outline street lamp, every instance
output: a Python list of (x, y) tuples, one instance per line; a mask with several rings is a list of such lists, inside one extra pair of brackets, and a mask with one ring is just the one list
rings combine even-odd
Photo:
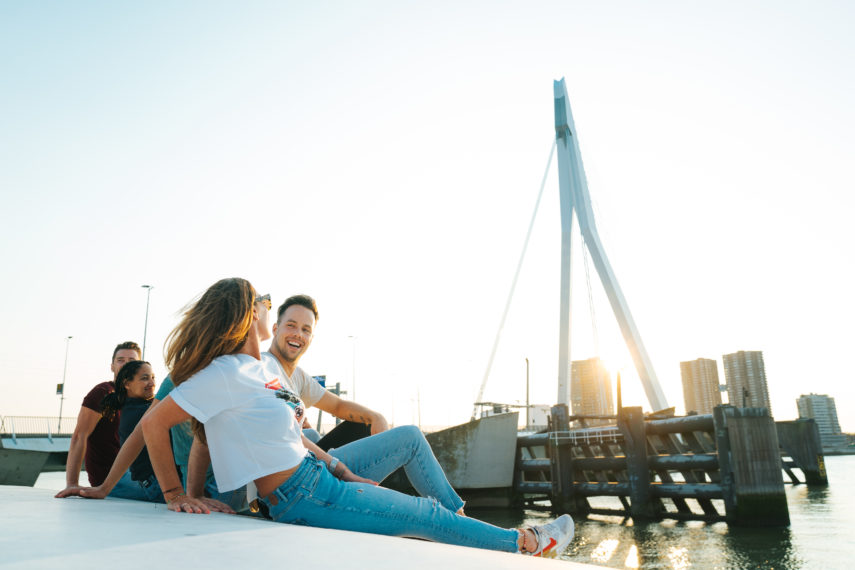
[(145, 359), (146, 342), (147, 330), (147, 324), (149, 311), (150, 293), (154, 286), (148, 285), (142, 285), (141, 287), (147, 289), (147, 299), (145, 319), (144, 334), (142, 352), (142, 359)]
[(68, 336), (66, 340), (65, 362), (64, 365), (63, 377), (60, 394), (61, 398), (59, 413), (59, 419), (57, 429), (57, 433), (61, 432), (62, 411), (64, 400), (64, 390), (66, 381), (67, 363), (69, 348), (69, 343), (73, 336)]

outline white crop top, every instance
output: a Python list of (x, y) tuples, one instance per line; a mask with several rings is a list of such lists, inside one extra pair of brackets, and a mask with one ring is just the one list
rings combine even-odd
[(289, 388), (297, 394), (303, 402), (307, 408), (314, 406), (322, 398), (326, 391), (318, 382), (299, 367), (295, 368), (293, 375), (289, 377), (281, 364), (274, 355), (269, 352), (262, 352), (261, 355), (264, 366), (268, 375), (278, 376), (282, 381), (284, 387)]
[(302, 443), (300, 425), (304, 411), (303, 404), (293, 392), (284, 387), (277, 376), (266, 373), (262, 362), (249, 355), (237, 354), (218, 357), (209, 365), (175, 388), (170, 395), (178, 406), (204, 424), (206, 436), (217, 486), (221, 492), (233, 490), (263, 476), (296, 467), (308, 453)]

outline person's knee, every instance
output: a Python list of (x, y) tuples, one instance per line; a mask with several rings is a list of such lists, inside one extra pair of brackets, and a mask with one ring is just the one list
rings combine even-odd
[(426, 443), (425, 437), (419, 428), (414, 425), (406, 425), (394, 428), (394, 430), (399, 430), (401, 437), (408, 441), (418, 443)]
[(317, 443), (322, 438), (319, 432), (312, 428), (304, 428), (301, 433), (308, 438), (312, 443)]

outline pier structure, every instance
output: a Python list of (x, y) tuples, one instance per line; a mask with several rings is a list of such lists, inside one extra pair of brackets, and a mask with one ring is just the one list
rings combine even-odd
[[(514, 485), (517, 501), (524, 503), (547, 499), (554, 510), (583, 515), (594, 514), (627, 516), (641, 520), (663, 519), (723, 521), (737, 525), (764, 526), (787, 526), (789, 522), (782, 467), (790, 474), (795, 467), (802, 470), (805, 483), (827, 485), (817, 431), (815, 438), (808, 422), (774, 422), (766, 408), (738, 408), (727, 405), (717, 406), (712, 414), (656, 419), (645, 417), (640, 407), (623, 407), (615, 417), (616, 425), (570, 430), (570, 422), (579, 418), (569, 415), (567, 406), (553, 406), (548, 432), (519, 437)], [(620, 506), (607, 508), (597, 497), (616, 497)], [(801, 482), (794, 473), (790, 477), (793, 482)], [(801, 443), (805, 433), (810, 441)]]
[(10, 485), (33, 486), (41, 472), (60, 471), (65, 470), (71, 436), (76, 425), (76, 418), (41, 417), (27, 416), (0, 416), (0, 484)]
[[(824, 456), (819, 429), (815, 419), (798, 419), (800, 420), (776, 422), (778, 435), (783, 457), (783, 469), (793, 484), (806, 483), (810, 485), (828, 485), (828, 480), (825, 468)], [(803, 481), (799, 479), (794, 469), (801, 469)]]

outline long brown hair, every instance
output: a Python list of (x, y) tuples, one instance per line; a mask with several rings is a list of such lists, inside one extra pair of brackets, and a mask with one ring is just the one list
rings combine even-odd
[[(239, 278), (227, 278), (219, 281), (207, 289), (197, 301), (186, 307), (181, 321), (166, 339), (165, 359), (174, 385), (179, 385), (210, 364), (215, 357), (237, 353), (245, 345), (252, 323), (252, 312), (256, 294), (254, 288), (247, 280)], [(199, 423), (193, 420), (194, 433), (205, 439)]]

